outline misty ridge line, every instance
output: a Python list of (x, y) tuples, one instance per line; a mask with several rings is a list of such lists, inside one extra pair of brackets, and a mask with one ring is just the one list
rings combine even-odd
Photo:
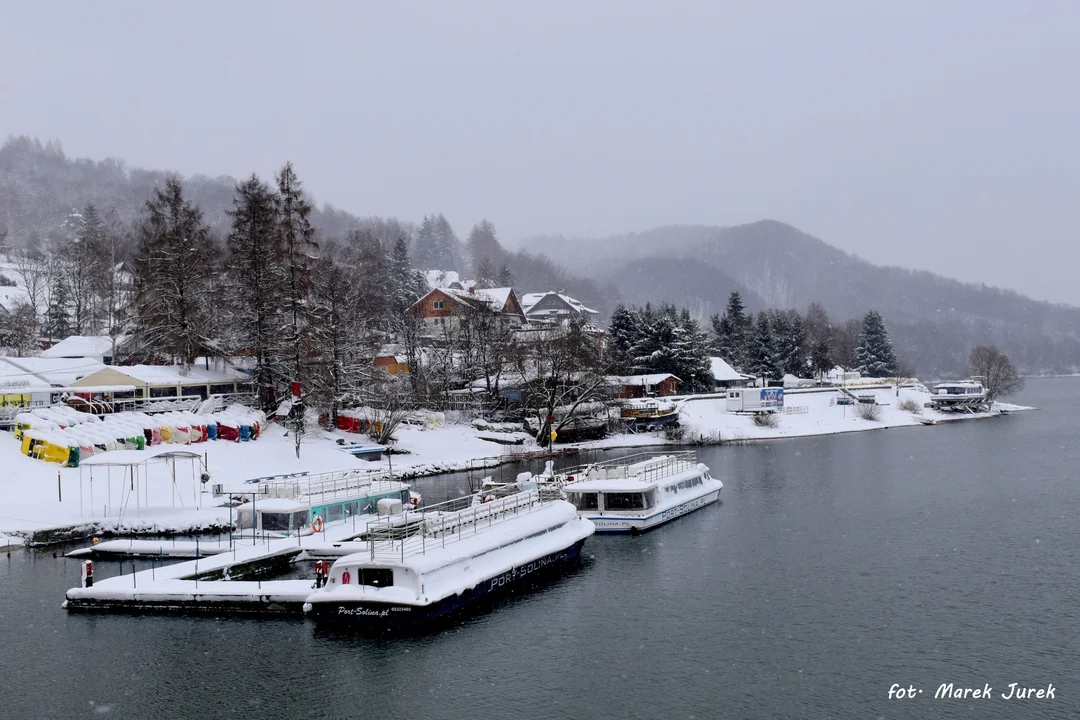
[[(949, 279), (927, 271), (872, 264), (774, 219), (732, 227), (675, 225), (593, 239), (547, 235), (503, 243), (492, 225), (482, 219), (462, 241), (441, 215), (433, 214), (417, 222), (395, 218), (360, 217), (325, 203), (320, 207), (306, 194), (312, 205), (311, 223), (321, 238), (340, 240), (356, 232), (371, 232), (388, 250), (399, 237), (406, 237), (417, 270), (455, 270), (467, 276), (510, 279), (524, 292), (555, 290), (566, 292), (600, 311), (605, 319), (617, 306), (674, 303), (702, 321), (721, 311), (730, 292), (740, 292), (749, 310), (782, 309), (803, 310), (817, 302), (838, 322), (861, 317), (869, 310), (880, 311), (906, 360), (923, 374), (962, 374), (970, 348), (981, 343), (1001, 346), (1027, 374), (1073, 372), (1080, 366), (1080, 309), (1031, 299), (1012, 291)], [(9, 138), (0, 151), (0, 231), (8, 245), (20, 245), (55, 234), (73, 209), (93, 204), (128, 234), (154, 190), (178, 174), (127, 167), (122, 160), (68, 160), (58, 141), (41, 142), (24, 136)], [(196, 174), (183, 179), (185, 192), (200, 209), (214, 236), (225, 237), (236, 180), (228, 175), (215, 178)], [(418, 247), (426, 223), (438, 237), (437, 248)]]

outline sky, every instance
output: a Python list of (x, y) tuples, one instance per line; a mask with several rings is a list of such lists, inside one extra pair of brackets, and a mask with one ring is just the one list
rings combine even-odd
[(923, 269), (959, 279), (1012, 288), (1036, 298), (1079, 305), (1080, 151), (1080, 3), (1069, 0), (833, 1), (690, 2), (643, 0), (513, 2), (213, 2), (0, 2), (0, 133), (59, 139), (69, 157), (123, 158), (130, 166), (239, 177), (255, 172), (267, 178), (288, 159), (317, 199), (356, 214), (416, 219), (442, 211), (462, 237), (479, 219), (490, 219), (509, 246), (533, 235), (607, 236), (670, 224), (734, 225), (768, 218), (784, 221), (871, 262)]

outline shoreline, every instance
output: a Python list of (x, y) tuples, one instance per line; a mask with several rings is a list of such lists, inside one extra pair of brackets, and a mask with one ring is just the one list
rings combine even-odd
[[(259, 440), (247, 443), (210, 442), (187, 447), (203, 455), (215, 482), (237, 483), (237, 479), (297, 472), (317, 473), (352, 468), (380, 470), (403, 482), (463, 472), (487, 470), (509, 464), (573, 458), (583, 453), (654, 448), (660, 451), (722, 445), (751, 445), (769, 441), (922, 426), (921, 416), (940, 424), (993, 418), (1037, 408), (997, 403), (993, 412), (955, 416), (922, 408), (917, 416), (884, 399), (880, 421), (863, 420), (828, 402), (830, 395), (791, 395), (790, 403), (807, 402), (810, 406), (796, 406), (794, 415), (779, 415), (779, 427), (756, 427), (747, 416), (727, 413), (719, 399), (699, 398), (680, 402), (682, 437), (668, 438), (661, 433), (619, 434), (597, 440), (557, 445), (553, 452), (535, 445), (503, 445), (481, 438), (493, 434), (463, 422), (439, 427), (403, 426), (396, 431), (395, 454), (378, 463), (359, 460), (343, 451), (337, 441), (356, 442), (362, 437), (335, 430), (311, 432), (302, 445), (301, 458), (296, 459), (292, 441), (279, 426), (270, 426)], [(0, 519), (0, 550), (32, 544), (76, 542), (94, 536), (147, 536), (174, 537), (227, 532), (229, 512), (196, 483), (193, 475), (186, 481), (154, 479), (144, 479), (143, 506), (131, 517), (131, 494), (123, 501), (110, 486), (110, 502), (120, 510), (109, 513), (110, 504), (101, 505), (102, 482), (90, 474), (89, 488), (82, 468), (64, 468), (22, 456), (13, 437), (0, 438), (0, 458), (14, 452), (0, 478), (0, 503), (6, 511)], [(60, 484), (66, 485), (63, 501), (57, 498)], [(91, 499), (92, 509), (83, 501), (88, 489)], [(126, 485), (113, 479), (112, 485)]]

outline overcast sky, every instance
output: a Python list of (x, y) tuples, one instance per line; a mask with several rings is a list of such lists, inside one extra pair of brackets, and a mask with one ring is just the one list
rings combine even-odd
[(61, 139), (68, 156), (121, 157), (132, 165), (190, 173), (269, 176), (288, 158), (317, 198), (357, 214), (419, 219), (426, 212), (443, 211), (462, 237), (482, 217), (493, 221), (508, 244), (532, 234), (607, 235), (668, 224), (736, 224), (774, 217), (874, 262), (922, 268), (958, 278), (1014, 288), (1035, 297), (1080, 305), (1077, 230), (1080, 225), (1080, 1), (848, 2), (655, 2), (324, 2), (64, 2), (0, 0), (0, 132)]

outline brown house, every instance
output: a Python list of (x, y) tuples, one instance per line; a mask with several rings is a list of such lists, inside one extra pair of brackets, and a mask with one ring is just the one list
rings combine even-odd
[(677, 394), (681, 383), (679, 378), (669, 373), (658, 374), (623, 376), (613, 376), (608, 378), (608, 386), (611, 390), (613, 399), (629, 399), (655, 396), (656, 397), (668, 396)]
[(474, 289), (469, 290), (446, 288), (433, 289), (414, 304), (409, 310), (422, 320), (429, 334), (433, 334), (445, 329), (455, 329), (461, 317), (471, 312), (486, 312), (495, 313), (508, 322), (516, 325), (526, 323), (526, 318), (516, 293), (511, 287), (504, 288)]

